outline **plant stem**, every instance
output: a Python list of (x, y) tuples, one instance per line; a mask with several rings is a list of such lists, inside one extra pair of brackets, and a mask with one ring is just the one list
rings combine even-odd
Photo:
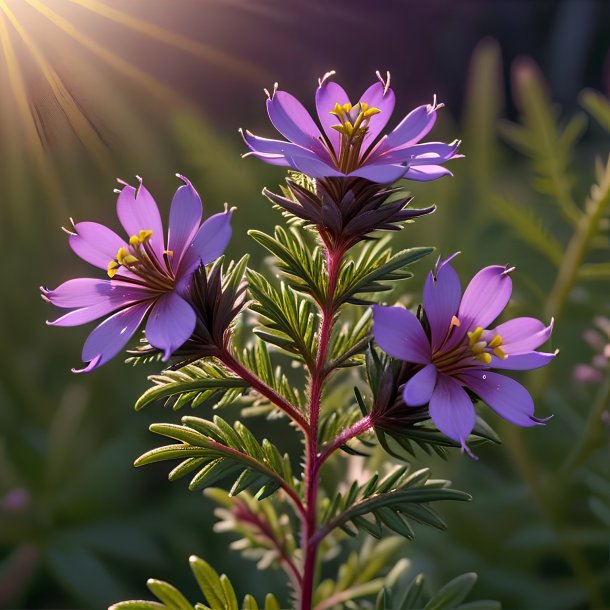
[(355, 423), (349, 428), (342, 431), (332, 442), (328, 444), (320, 454), (318, 460), (318, 465), (321, 466), (337, 449), (346, 444), (349, 440), (358, 436), (371, 429), (373, 425), (369, 414)]
[(562, 479), (573, 469), (584, 463), (595, 446), (595, 442), (603, 435), (603, 426), (601, 420), (602, 415), (604, 411), (610, 408), (610, 370), (608, 370), (605, 379), (598, 392), (593, 407), (588, 416), (583, 433), (577, 443), (561, 468), (559, 472)]
[(219, 360), (228, 368), (239, 377), (245, 381), (255, 390), (275, 405), (286, 414), (307, 434), (309, 430), (309, 425), (303, 415), (282, 396), (275, 390), (266, 384), (258, 377), (237, 360), (227, 349), (223, 349), (218, 356)]
[(300, 604), (300, 610), (311, 610), (312, 606), (317, 551), (319, 542), (314, 539), (317, 525), (316, 512), (317, 512), (318, 472), (321, 462), (318, 453), (318, 428), (321, 398), (325, 380), (327, 376), (326, 363), (335, 313), (334, 298), (343, 251), (341, 250), (334, 251), (326, 247), (328, 281), (325, 302), (321, 307), (322, 320), (319, 333), (318, 348), (315, 366), (310, 379), (309, 408), (309, 432), (306, 436), (304, 479), (307, 517), (303, 523), (302, 544), (304, 560), (303, 583)]

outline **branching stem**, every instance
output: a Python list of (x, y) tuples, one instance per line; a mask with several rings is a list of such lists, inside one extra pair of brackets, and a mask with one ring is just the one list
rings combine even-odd
[(326, 367), (326, 363), (331, 335), (336, 312), (334, 298), (341, 262), (344, 254), (343, 250), (333, 250), (326, 246), (328, 280), (325, 303), (321, 307), (322, 319), (319, 334), (316, 363), (310, 379), (309, 408), (309, 433), (306, 438), (304, 479), (307, 517), (304, 521), (302, 535), (302, 544), (304, 560), (302, 592), (300, 602), (300, 610), (312, 610), (316, 557), (319, 543), (314, 537), (316, 532), (317, 522), (316, 516), (318, 487), (318, 473), (320, 461), (318, 454), (318, 429), (321, 398), (326, 378), (329, 373)]
[(218, 356), (219, 360), (228, 368), (239, 377), (248, 383), (253, 389), (266, 398), (286, 414), (308, 435), (309, 433), (309, 424), (301, 413), (287, 400), (276, 391), (265, 383), (257, 376), (234, 357), (227, 349), (223, 349)]

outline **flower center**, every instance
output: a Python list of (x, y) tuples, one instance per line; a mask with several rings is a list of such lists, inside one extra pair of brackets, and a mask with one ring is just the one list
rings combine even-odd
[(359, 158), (363, 140), (369, 126), (371, 117), (381, 112), (379, 108), (373, 107), (364, 102), (360, 102), (353, 106), (349, 102), (342, 105), (336, 103), (330, 114), (336, 116), (340, 123), (331, 127), (341, 134), (341, 144), (339, 156), (337, 160), (338, 167), (345, 173), (352, 171), (358, 167)]
[(447, 338), (442, 346), (432, 355), (432, 361), (441, 372), (452, 374), (465, 367), (471, 366), (479, 362), (489, 366), (492, 360), (492, 355), (505, 360), (508, 355), (500, 348), (503, 344), (502, 337), (497, 334), (492, 336), (481, 327), (467, 333), (466, 337), (455, 347), (447, 350), (445, 346), (455, 328), (459, 327), (459, 321), (454, 316)]
[[(160, 263), (151, 246), (152, 230), (141, 230), (138, 235), (132, 235), (129, 240), (129, 247), (122, 246), (118, 250), (115, 258), (108, 263), (107, 273), (109, 277), (119, 279), (133, 283), (142, 284), (157, 291), (164, 292), (172, 290), (174, 286), (174, 279), (168, 257), (173, 253), (169, 251), (165, 251), (166, 258), (164, 266)], [(120, 275), (121, 267), (129, 271), (143, 281), (141, 283), (131, 276)]]

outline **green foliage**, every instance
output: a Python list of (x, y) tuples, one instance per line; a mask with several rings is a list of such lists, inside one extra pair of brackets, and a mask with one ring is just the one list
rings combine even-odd
[(260, 315), (259, 322), (264, 325), (264, 329), (255, 329), (255, 333), (262, 339), (294, 355), (305, 363), (309, 368), (313, 368), (315, 361), (315, 349), (317, 326), (317, 313), (312, 302), (300, 295), (293, 289), (282, 282), (278, 291), (260, 274), (250, 270), (248, 273), (249, 289), (254, 301), (249, 308)]
[(572, 192), (574, 177), (571, 167), (571, 160), (574, 146), (581, 136), (586, 126), (586, 118), (580, 114), (575, 115), (562, 130), (558, 127), (545, 84), (537, 67), (530, 60), (523, 60), (515, 64), (513, 70), (515, 87), (514, 97), (521, 114), (522, 126), (506, 122), (501, 123), (502, 132), (507, 141), (519, 151), (530, 159), (536, 176), (534, 187), (539, 191), (549, 196), (551, 202), (557, 205), (566, 219), (573, 224), (577, 222), (580, 216), (580, 211), (573, 199)]
[(309, 243), (307, 232), (296, 227), (291, 227), (287, 230), (279, 226), (275, 228), (273, 237), (259, 231), (249, 231), (249, 235), (274, 256), (276, 265), (291, 286), (297, 290), (308, 294), (319, 303), (324, 303), (326, 292), (325, 272), (323, 258), (319, 246), (313, 246)]
[(257, 561), (257, 568), (261, 570), (273, 567), (285, 569), (290, 577), (294, 579), (296, 569), (294, 564), (300, 562), (300, 550), (294, 536), (293, 524), (289, 518), (285, 503), (277, 495), (260, 502), (247, 492), (242, 493), (236, 499), (223, 489), (211, 488), (205, 491), (206, 495), (220, 506), (214, 511), (219, 521), (215, 530), (235, 534), (239, 537), (231, 544), (231, 548), (238, 550), (244, 557)]
[(390, 588), (384, 588), (377, 597), (376, 610), (500, 610), (501, 605), (498, 601), (484, 600), (464, 603), (477, 581), (477, 575), (473, 573), (465, 573), (455, 578), (446, 584), (434, 595), (427, 594), (425, 587), (425, 578), (423, 574), (416, 576), (410, 583), (402, 595)]
[(152, 432), (181, 442), (148, 451), (135, 461), (135, 465), (140, 466), (161, 461), (179, 459), (181, 463), (170, 472), (169, 479), (173, 480), (195, 473), (190, 482), (189, 489), (193, 491), (214, 485), (228, 477), (234, 480), (230, 494), (236, 495), (247, 489), (253, 489), (258, 499), (264, 498), (276, 492), (280, 487), (293, 488), (294, 484), (290, 460), (287, 454), (282, 455), (276, 447), (265, 438), (260, 444), (250, 431), (238, 420), (232, 426), (216, 415), (212, 421), (191, 417), (182, 417), (183, 425), (169, 424), (154, 424), (149, 427)]
[[(405, 558), (399, 559), (400, 555), (404, 552), (404, 540), (396, 536), (392, 536), (380, 541), (366, 540), (359, 551), (352, 551), (340, 567), (336, 577), (322, 580), (316, 589), (314, 597), (315, 610), (323, 610), (348, 603), (352, 607), (357, 607), (355, 600), (364, 597), (370, 597), (378, 593), (384, 588), (392, 587), (400, 573), (408, 567), (409, 563)], [(388, 573), (388, 566), (395, 565)]]
[(345, 303), (368, 305), (374, 302), (363, 296), (390, 290), (394, 287), (387, 282), (411, 278), (412, 274), (405, 268), (432, 252), (433, 248), (422, 247), (406, 249), (393, 254), (389, 244), (391, 238), (389, 235), (381, 239), (369, 241), (363, 245), (357, 257), (353, 258), (348, 258), (341, 268), (337, 285), (335, 300), (337, 305)]
[[(179, 590), (167, 582), (151, 579), (147, 580), (147, 586), (159, 601), (150, 601), (136, 600), (120, 602), (111, 606), (108, 610), (239, 610), (245, 608), (249, 610), (258, 610), (259, 606), (251, 595), (247, 595), (240, 607), (233, 585), (225, 574), (219, 575), (208, 563), (196, 556), (191, 556), (189, 562), (192, 571), (206, 603), (198, 602), (192, 605)], [(265, 599), (264, 610), (279, 610), (280, 606), (276, 598), (269, 593)]]
[[(270, 354), (266, 343), (257, 337), (253, 344), (245, 348), (242, 353), (242, 363), (251, 370), (256, 371), (257, 375), (265, 384), (273, 389), (295, 406), (301, 406), (305, 404), (305, 397), (299, 389), (295, 388), (279, 366), (273, 367)], [(244, 410), (244, 413), (251, 415), (258, 414), (267, 414), (271, 416), (280, 416), (281, 412), (274, 408), (265, 397), (257, 394), (255, 406)]]
[(194, 408), (200, 406), (208, 406), (214, 404), (218, 407), (224, 406), (231, 403), (239, 397), (248, 386), (243, 380), (231, 375), (222, 367), (207, 360), (200, 360), (175, 370), (167, 370), (159, 375), (153, 375), (149, 378), (155, 385), (142, 394), (136, 403), (135, 407), (137, 411), (157, 400), (167, 398), (166, 404), (176, 410), (189, 403)]
[(377, 538), (382, 536), (384, 527), (409, 539), (413, 539), (414, 533), (409, 521), (414, 521), (443, 530), (446, 526), (442, 519), (430, 505), (431, 502), (446, 500), (471, 500), (470, 496), (466, 493), (448, 488), (449, 482), (430, 479), (430, 470), (423, 469), (410, 474), (408, 465), (395, 469), (381, 479), (377, 473), (361, 486), (355, 481), (345, 494), (339, 493), (322, 508), (323, 535), (338, 527), (354, 537), (360, 529)]
[(331, 370), (338, 368), (358, 366), (364, 363), (364, 358), (363, 354), (371, 340), (371, 331), (372, 309), (367, 309), (348, 322), (344, 322), (341, 326), (335, 329), (331, 337), (330, 350), (330, 361), (328, 367)]
[(606, 131), (610, 132), (610, 102), (607, 97), (600, 93), (591, 89), (587, 89), (582, 92), (579, 97), (581, 105), (591, 114)]

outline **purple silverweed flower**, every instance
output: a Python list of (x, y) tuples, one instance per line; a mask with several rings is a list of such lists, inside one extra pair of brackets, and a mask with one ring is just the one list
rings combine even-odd
[(472, 456), (465, 442), (475, 424), (475, 408), (465, 388), (477, 395), (499, 415), (510, 422), (525, 427), (543, 422), (534, 416), (534, 403), (529, 393), (520, 383), (489, 369), (524, 370), (539, 368), (549, 363), (557, 354), (533, 351), (549, 338), (553, 323), (546, 327), (541, 321), (528, 317), (515, 318), (488, 329), (508, 303), (512, 292), (511, 269), (501, 266), (489, 266), (478, 272), (471, 281), (462, 296), (459, 277), (449, 263), (453, 256), (438, 264), (434, 273), (430, 273), (425, 285), (423, 306), (429, 329), (428, 333), (414, 314), (401, 307), (374, 307), (374, 337), (381, 348), (393, 357), (422, 366), (404, 386), (403, 397), (407, 406), (420, 406), (428, 404), (430, 417), (441, 432), (459, 443)]
[(332, 70), (321, 78), (316, 93), (316, 107), (323, 134), (303, 105), (292, 95), (275, 87), (272, 93), (268, 93), (267, 108), (272, 124), (288, 141), (261, 138), (249, 132), (240, 132), (251, 152), (245, 155), (253, 155), (270, 164), (289, 167), (314, 178), (359, 177), (376, 183), (389, 184), (403, 178), (420, 181), (429, 181), (452, 173), (441, 164), (460, 155), (456, 154), (460, 142), (456, 140), (449, 144), (438, 142), (417, 143), (432, 129), (436, 119), (436, 111), (444, 105), (433, 103), (415, 108), (388, 134), (378, 137), (387, 124), (394, 108), (395, 96), (390, 86), (390, 74), (384, 79), (377, 73), (379, 81), (370, 86), (362, 95), (357, 103), (352, 105), (344, 89), (329, 79), (335, 74)]
[(48, 324), (60, 326), (77, 326), (111, 314), (91, 332), (83, 347), (82, 357), (87, 366), (73, 372), (88, 372), (104, 364), (118, 353), (135, 333), (147, 315), (146, 336), (149, 343), (163, 351), (165, 360), (191, 336), (196, 324), (196, 313), (185, 298), (191, 277), (202, 262), (205, 266), (223, 253), (231, 237), (231, 210), (214, 215), (201, 224), (202, 202), (196, 190), (186, 178), (179, 176), (185, 183), (177, 189), (171, 205), (167, 243), (164, 238), (162, 221), (156, 202), (141, 182), (137, 189), (124, 183), (117, 200), (117, 215), (128, 236), (127, 242), (109, 228), (94, 222), (75, 223), (69, 232), (69, 244), (78, 256), (95, 266), (106, 270), (110, 279), (80, 278), (67, 281), (54, 290), (41, 288), (43, 298), (58, 307), (72, 310)]

